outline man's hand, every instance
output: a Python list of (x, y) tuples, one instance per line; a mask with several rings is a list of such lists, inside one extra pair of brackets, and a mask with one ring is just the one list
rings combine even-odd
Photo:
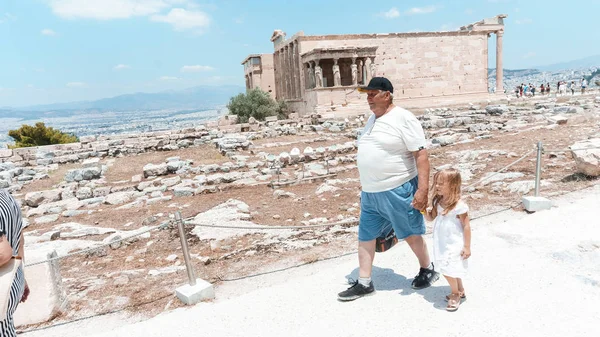
[(424, 211), (426, 208), (428, 204), (428, 194), (427, 190), (422, 189), (418, 189), (415, 194), (413, 199), (412, 206), (414, 208), (420, 211)]
[(23, 295), (20, 302), (26, 302), (27, 299), (30, 293), (30, 289), (28, 285), (27, 281), (25, 281), (25, 287)]

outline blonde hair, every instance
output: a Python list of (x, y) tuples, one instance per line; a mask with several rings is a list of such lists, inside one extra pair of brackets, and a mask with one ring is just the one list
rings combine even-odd
[(449, 183), (450, 194), (444, 199), (446, 206), (441, 215), (446, 215), (450, 211), (455, 208), (461, 197), (461, 187), (462, 181), (460, 172), (455, 169), (445, 169), (435, 173), (433, 180), (433, 186), (432, 207), (431, 213), (433, 218), (437, 217), (437, 207), (442, 200), (443, 196), (438, 194), (435, 189), (435, 185), (439, 182), (445, 181)]

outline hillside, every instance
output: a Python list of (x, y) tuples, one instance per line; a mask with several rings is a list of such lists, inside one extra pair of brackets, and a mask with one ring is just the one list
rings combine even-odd
[(176, 109), (180, 110), (189, 109), (209, 109), (226, 104), (229, 100), (229, 98), (246, 90), (242, 86), (227, 85), (225, 86), (199, 86), (181, 90), (172, 90), (154, 93), (138, 93), (121, 95), (114, 97), (90, 101), (71, 102), (32, 106), (19, 108), (0, 110), (0, 116), (7, 117), (15, 117), (10, 115), (15, 111), (22, 112), (74, 110), (121, 111), (151, 110), (172, 109)]

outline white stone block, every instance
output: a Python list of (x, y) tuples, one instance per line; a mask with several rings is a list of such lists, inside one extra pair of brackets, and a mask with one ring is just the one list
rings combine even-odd
[[(21, 326), (42, 323), (48, 321), (66, 309), (67, 305), (66, 291), (63, 287), (59, 268), (59, 264), (57, 260), (45, 263), (25, 268), (25, 276), (31, 291), (27, 301), (18, 305), (14, 318), (16, 326)], [(56, 251), (48, 252), (25, 251), (25, 259), (26, 264), (44, 260), (57, 256)]]
[(552, 207), (552, 203), (549, 199), (542, 197), (528, 196), (526, 196), (522, 198), (523, 205), (526, 210), (530, 212), (534, 212), (542, 210), (550, 209)]
[(182, 286), (176, 289), (176, 295), (181, 301), (187, 305), (193, 305), (205, 300), (214, 299), (215, 295), (213, 285), (206, 281), (201, 279), (196, 279), (196, 285), (192, 286), (188, 284)]

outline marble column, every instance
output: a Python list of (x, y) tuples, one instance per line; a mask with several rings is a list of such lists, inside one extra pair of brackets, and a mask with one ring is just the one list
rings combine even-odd
[(279, 51), (275, 51), (274, 56), (274, 64), (275, 72), (274, 70), (275, 76), (275, 88), (276, 98), (279, 98), (281, 94), (280, 87), (280, 73), (281, 69), (279, 65)]
[(503, 30), (496, 31), (496, 93), (504, 93), (503, 82), (503, 69), (502, 50)]
[(371, 77), (371, 60), (370, 58), (366, 58), (365, 61), (365, 75), (366, 73), (365, 80), (365, 86), (370, 81)]
[(293, 56), (295, 72), (296, 88), (296, 93), (295, 97), (299, 100), (302, 96), (302, 82), (301, 78), (302, 76), (301, 69), (301, 65), (299, 57), (299, 47), (298, 42), (296, 39), (293, 43), (294, 47), (293, 49), (294, 51)]
[(298, 98), (299, 86), (298, 80), (299, 78), (299, 70), (297, 64), (296, 51), (297, 45), (295, 40), (291, 44), (291, 56), (292, 66), (291, 68), (293, 72), (293, 91), (292, 98), (296, 99)]

